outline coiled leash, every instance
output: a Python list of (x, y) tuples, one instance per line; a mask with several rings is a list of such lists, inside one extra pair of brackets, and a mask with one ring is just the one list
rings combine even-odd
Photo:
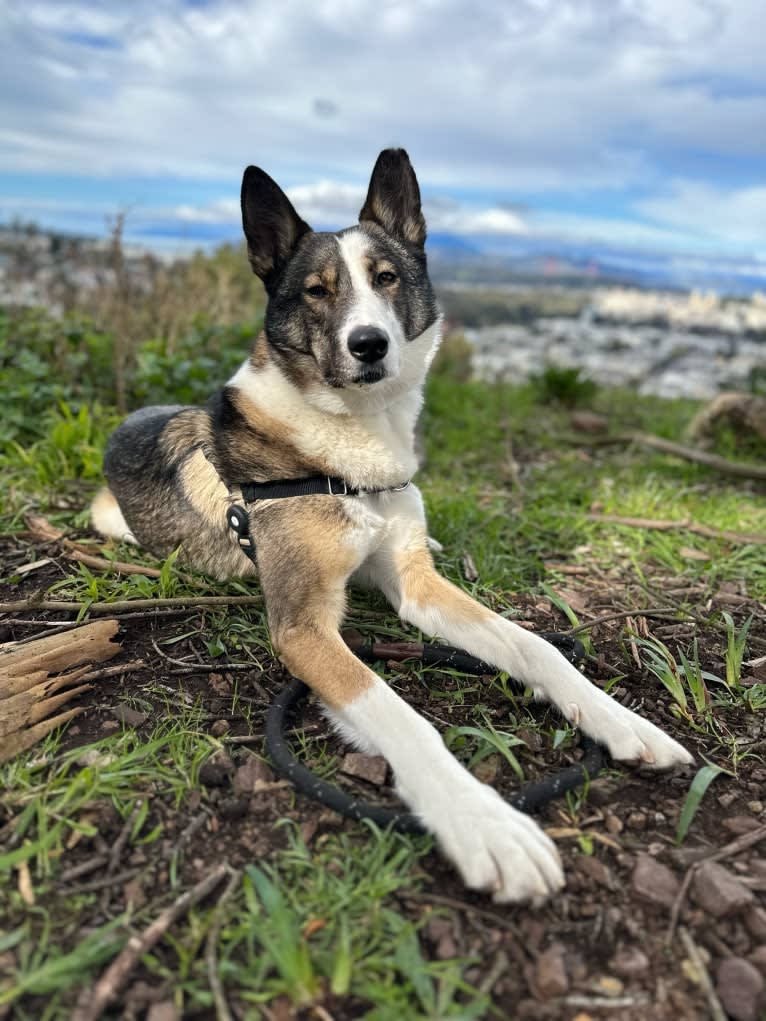
[[(277, 771), (291, 781), (297, 791), (352, 820), (370, 820), (382, 828), (390, 827), (400, 832), (418, 834), (426, 832), (417, 816), (358, 800), (333, 784), (319, 778), (297, 760), (284, 736), (288, 719), (294, 716), (310, 689), (303, 681), (293, 677), (278, 694), (267, 712), (265, 731), (266, 749)], [(581, 738), (582, 760), (540, 780), (526, 782), (508, 801), (515, 809), (530, 813), (596, 777), (605, 766), (607, 752), (589, 737)], [(498, 674), (497, 668), (454, 647), (443, 645), (412, 643), (369, 643), (350, 645), (355, 655), (367, 662), (382, 660), (415, 661), (476, 676)], [(227, 511), (227, 523), (236, 533), (240, 547), (252, 562), (256, 564), (255, 548), (250, 532), (247, 510), (234, 504)], [(541, 637), (555, 646), (570, 663), (577, 665), (584, 659), (585, 649), (576, 637), (554, 633), (539, 633)], [(308, 480), (296, 480), (292, 491), (284, 492), (294, 480), (287, 483), (251, 484), (282, 487), (279, 495), (255, 497), (268, 499), (308, 494), (305, 488), (298, 488)], [(309, 492), (337, 495), (321, 476), (323, 481)], [(511, 678), (510, 682), (521, 689), (525, 686)], [(347, 489), (348, 496), (357, 494)]]

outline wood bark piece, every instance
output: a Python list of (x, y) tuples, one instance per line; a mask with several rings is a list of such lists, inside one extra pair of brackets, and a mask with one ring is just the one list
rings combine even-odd
[(114, 639), (120, 626), (116, 619), (91, 622), (64, 632), (21, 643), (0, 655), (0, 762), (4, 762), (30, 747), (58, 726), (82, 712), (81, 708), (72, 709), (52, 717), (49, 715), (94, 686), (89, 682), (99, 674), (91, 666), (111, 660), (121, 649)]

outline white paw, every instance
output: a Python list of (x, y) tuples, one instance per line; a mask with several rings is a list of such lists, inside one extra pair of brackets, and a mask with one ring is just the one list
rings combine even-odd
[(622, 706), (592, 684), (576, 702), (565, 703), (561, 708), (570, 722), (607, 747), (612, 757), (617, 761), (638, 762), (659, 770), (692, 763), (693, 757), (685, 748), (655, 725)]
[(436, 835), (443, 852), (455, 865), (469, 888), (491, 893), (495, 902), (531, 901), (537, 905), (564, 886), (564, 876), (557, 848), (532, 819), (509, 805), (491, 788), (474, 780), (459, 791), (448, 791), (448, 803), (435, 819), (434, 813), (423, 812), (425, 823)]

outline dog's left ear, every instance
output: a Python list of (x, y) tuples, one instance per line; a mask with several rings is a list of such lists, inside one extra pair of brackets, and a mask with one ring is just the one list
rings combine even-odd
[(404, 149), (386, 149), (380, 153), (373, 170), (366, 200), (359, 215), (359, 221), (373, 221), (394, 237), (407, 243), (423, 247), (426, 237), (426, 227), (421, 207), (419, 186), (407, 153)]
[(244, 172), (241, 193), (241, 203), (244, 232), (247, 240), (248, 256), (254, 272), (263, 280), (266, 290), (270, 291), (277, 277), (289, 259), (302, 236), (311, 230), (310, 226), (302, 220), (283, 191), (270, 176), (258, 167), (250, 166)]

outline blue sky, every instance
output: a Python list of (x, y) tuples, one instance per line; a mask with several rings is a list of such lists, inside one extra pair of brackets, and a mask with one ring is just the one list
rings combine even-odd
[(312, 226), (339, 227), (354, 221), (378, 149), (391, 144), (406, 146), (418, 171), (430, 230), (496, 243), (555, 239), (670, 251), (766, 258), (766, 82), (762, 0), (511, 0), (494, 2), (447, 0), (284, 0), (272, 4), (255, 0), (136, 0), (132, 3), (0, 0), (0, 221), (16, 216), (72, 231), (103, 234), (108, 217), (125, 208), (130, 236), (170, 250), (239, 236), (238, 190), (243, 166), (256, 162), (281, 182)]

